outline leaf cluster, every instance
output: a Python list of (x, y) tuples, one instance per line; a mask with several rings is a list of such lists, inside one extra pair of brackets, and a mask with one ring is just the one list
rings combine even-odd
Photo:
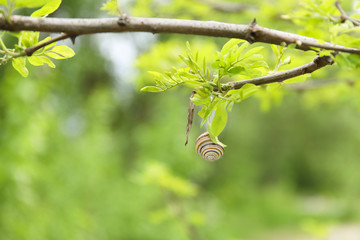
[[(27, 60), (31, 65), (40, 66), (45, 64), (52, 68), (55, 68), (55, 64), (49, 59), (64, 59), (73, 57), (75, 54), (73, 50), (65, 45), (57, 46), (55, 42), (48, 44), (44, 47), (37, 50), (31, 56), (27, 56), (25, 52), (26, 49), (45, 43), (51, 40), (50, 36), (43, 39), (44, 40), (39, 40), (40, 33), (31, 31), (21, 31), (23, 32), (16, 33), (2, 32), (0, 38), (0, 46), (2, 50), (0, 50), (0, 65), (5, 64), (11, 60), (13, 68), (17, 71), (24, 77), (28, 76), (29, 72), (26, 66)], [(3, 11), (3, 15), (8, 18), (14, 10), (21, 8), (40, 8), (31, 14), (32, 17), (46, 17), (58, 9), (61, 3), (61, 0), (53, 0), (49, 1), (37, 0), (32, 1), (26, 0), (20, 0), (12, 1), (0, 0), (0, 4), (4, 6), (6, 10)], [(12, 48), (7, 47), (2, 39), (5, 35), (9, 35), (18, 39), (18, 43)]]
[(232, 89), (231, 91), (226, 83), (230, 80), (235, 78), (240, 79), (263, 76), (267, 74), (269, 68), (263, 56), (259, 53), (264, 47), (258, 47), (250, 48), (249, 43), (243, 40), (235, 39), (231, 39), (222, 47), (221, 51), (216, 52), (210, 65), (207, 58), (200, 56), (199, 52), (193, 52), (188, 42), (185, 54), (179, 56), (186, 66), (183, 68), (175, 68), (170, 72), (163, 73), (153, 72), (149, 73), (155, 77), (155, 86), (147, 86), (141, 89), (141, 91), (158, 92), (162, 92), (177, 86), (184, 84), (194, 89), (195, 94), (191, 97), (191, 101), (196, 105), (201, 105), (202, 107), (198, 114), (202, 118), (201, 127), (207, 123), (207, 130), (214, 141), (220, 143), (217, 138), (221, 133), (225, 127), (227, 122), (227, 113), (231, 111), (234, 103), (238, 103), (256, 93), (259, 87), (252, 84), (247, 84), (240, 89)]
[(102, 7), (100, 9), (107, 12), (107, 14), (111, 15), (120, 16), (122, 15), (122, 13), (118, 5), (118, 1), (116, 0), (108, 0), (108, 1), (104, 3)]

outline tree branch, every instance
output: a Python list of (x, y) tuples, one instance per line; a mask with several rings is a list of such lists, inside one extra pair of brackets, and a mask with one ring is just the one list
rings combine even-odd
[(132, 17), (126, 16), (119, 18), (101, 18), (95, 19), (73, 18), (38, 18), (22, 16), (11, 16), (9, 22), (0, 16), (0, 30), (17, 31), (26, 30), (30, 31), (53, 32), (62, 32), (74, 36), (88, 34), (111, 32), (141, 32), (162, 33), (171, 33), (201, 35), (208, 36), (244, 39), (252, 43), (257, 42), (280, 45), (284, 43), (288, 45), (291, 44), (296, 44), (298, 49), (306, 50), (310, 50), (314, 47), (324, 49), (350, 53), (360, 54), (360, 49), (352, 48), (326, 43), (319, 43), (317, 39), (267, 28), (259, 26), (255, 21), (247, 25), (226, 23), (213, 21), (203, 21), (175, 19)]
[(286, 80), (292, 78), (302, 75), (314, 72), (315, 71), (328, 65), (334, 64), (333, 63), (333, 59), (329, 56), (324, 56), (322, 57), (316, 57), (313, 62), (303, 65), (299, 67), (278, 73), (262, 77), (250, 79), (239, 81), (235, 81), (227, 83), (223, 85), (223, 89), (239, 89), (246, 84), (249, 83), (257, 85), (262, 85), (271, 83), (276, 82), (281, 82)]
[(337, 0), (335, 3), (336, 8), (338, 9), (341, 14), (341, 18), (340, 16), (341, 22), (345, 22), (346, 20), (351, 21), (354, 25), (355, 26), (360, 26), (360, 22), (348, 16), (347, 15), (344, 10), (343, 10), (339, 1)]
[(42, 43), (25, 49), (25, 51), (24, 51), (26, 56), (32, 56), (33, 53), (38, 50), (50, 44), (67, 38), (71, 37), (71, 36), (65, 33), (63, 34), (58, 36)]

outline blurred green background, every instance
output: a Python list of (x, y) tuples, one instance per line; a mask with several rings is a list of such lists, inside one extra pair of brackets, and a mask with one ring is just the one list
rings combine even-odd
[[(174, 35), (131, 34), (108, 34), (79, 37), (73, 47), (77, 55), (71, 59), (57, 62), (56, 70), (47, 67), (31, 68), (29, 78), (23, 78), (9, 66), (2, 66), (0, 72), (0, 239), (15, 240), (29, 239), (64, 240), (100, 239), (105, 240), (187, 240), (215, 239), (234, 240), (257, 239), (294, 239), (303, 235), (309, 239), (327, 239), (334, 226), (353, 225), (360, 221), (360, 160), (359, 91), (346, 84), (331, 85), (323, 89), (304, 92), (284, 90), (252, 98), (236, 105), (229, 115), (229, 122), (220, 140), (228, 145), (222, 159), (213, 163), (207, 162), (197, 156), (194, 147), (195, 140), (204, 130), (199, 128), (200, 120), (196, 115), (188, 146), (184, 147), (188, 104), (191, 89), (181, 88), (159, 94), (143, 93), (138, 89), (153, 82), (147, 71), (167, 71), (173, 66), (183, 66), (177, 56), (184, 52), (186, 40), (195, 49), (211, 57), (228, 39)], [(122, 10), (132, 16), (165, 17), (210, 20), (247, 24), (255, 17), (260, 25), (292, 32), (312, 32), (280, 17), (299, 8), (297, 1), (246, 1), (252, 6), (241, 12), (222, 12), (207, 1), (178, 0), (170, 1), (140, 0), (120, 2)], [(55, 17), (99, 17), (106, 15), (100, 11), (101, 1), (64, 0)], [(313, 79), (342, 78), (352, 77), (356, 81), (359, 73), (342, 71), (335, 65), (324, 69), (313, 75)], [(290, 68), (311, 61), (315, 54), (292, 50), (286, 54), (293, 56)], [(269, 46), (265, 46), (270, 67), (275, 65), (275, 58)]]

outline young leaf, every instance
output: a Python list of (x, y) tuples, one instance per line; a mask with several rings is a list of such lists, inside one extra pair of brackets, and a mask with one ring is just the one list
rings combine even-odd
[(245, 48), (249, 46), (249, 43), (247, 42), (243, 42), (239, 48), (237, 49), (235, 54), (237, 59), (239, 59), (240, 55), (243, 51)]
[(48, 56), (55, 59), (64, 59), (73, 57), (75, 54), (75, 52), (69, 47), (65, 45), (59, 45), (61, 46), (56, 46), (50, 50), (44, 53)]
[(254, 94), (258, 91), (260, 87), (253, 84), (248, 83), (246, 84), (241, 88), (242, 92), (241, 91), (241, 96), (243, 100), (249, 97)]
[(45, 56), (38, 56), (34, 55), (30, 57), (28, 57), (28, 59), (30, 63), (31, 64), (35, 66), (40, 66), (44, 64), (47, 64), (49, 67), (54, 68), (55, 68), (55, 64), (48, 58)]
[(228, 53), (231, 48), (243, 41), (244, 40), (236, 39), (230, 39), (223, 47), (221, 51), (221, 54), (224, 55)]
[(155, 77), (154, 81), (156, 82), (156, 86), (151, 86), (142, 88), (141, 91), (158, 92), (166, 91), (167, 90), (181, 84), (185, 82), (184, 79), (176, 77), (177, 76), (173, 75), (170, 73), (161, 74), (161, 73), (149, 71), (150, 72), (147, 72)]
[(20, 57), (18, 58), (14, 58), (12, 61), (12, 65), (16, 71), (17, 70), (23, 77), (27, 77), (29, 72), (28, 73), (28, 69), (26, 67), (26, 58), (24, 57)]
[(271, 44), (272, 51), (273, 51), (277, 59), (279, 59), (280, 54), (279, 47), (277, 45)]
[(226, 107), (228, 102), (224, 100), (223, 100), (217, 104), (215, 114), (211, 124), (211, 128), (212, 132), (215, 137), (219, 136), (220, 134), (223, 130), (224, 129), (227, 122), (227, 114)]
[(141, 88), (140, 91), (155, 92), (160, 92), (164, 91), (160, 88), (155, 86), (148, 86)]
[(121, 16), (122, 14), (118, 6), (117, 0), (108, 0), (107, 2), (103, 4), (103, 5), (100, 9), (104, 11), (107, 11), (109, 15), (114, 15)]
[(31, 16), (32, 17), (41, 17), (45, 16), (45, 17), (52, 13), (58, 9), (62, 1), (63, 0), (51, 0), (53, 1), (49, 1), (43, 6), (38, 10), (32, 13)]
[(263, 48), (261, 45), (260, 47), (256, 47), (252, 49), (251, 49), (243, 55), (242, 59), (244, 59), (253, 55), (258, 52), (262, 50)]
[(20, 37), (19, 36), (19, 41), (21, 45), (27, 48), (36, 45), (38, 42), (39, 34), (40, 34), (39, 32), (29, 31), (22, 31)]

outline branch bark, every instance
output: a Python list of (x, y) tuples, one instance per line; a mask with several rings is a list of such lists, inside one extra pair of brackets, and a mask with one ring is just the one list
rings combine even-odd
[(317, 39), (312, 38), (259, 26), (255, 21), (247, 25), (226, 23), (213, 21), (203, 21), (175, 19), (135, 17), (125, 16), (121, 18), (100, 18), (96, 19), (74, 18), (38, 18), (14, 15), (10, 17), (9, 23), (2, 17), (0, 17), (0, 30), (19, 31), (25, 30), (30, 31), (53, 32), (62, 32), (72, 36), (88, 34), (111, 32), (141, 32), (162, 33), (171, 33), (201, 35), (207, 36), (233, 38), (245, 39), (251, 43), (258, 42), (280, 45), (284, 43), (288, 45), (291, 44), (296, 44), (298, 49), (305, 50), (310, 50), (315, 47), (316, 48), (331, 50), (350, 53), (360, 54), (360, 49), (352, 48), (326, 43), (319, 43)]
[(348, 16), (344, 10), (343, 10), (339, 1), (337, 0), (335, 3), (336, 8), (338, 9), (341, 14), (340, 18), (341, 20), (341, 22), (345, 22), (346, 20), (351, 21), (354, 25), (355, 26), (360, 26), (360, 22)]
[(71, 37), (71, 36), (65, 33), (42, 43), (25, 49), (25, 51), (24, 51), (26, 56), (32, 56), (34, 52), (52, 43)]
[(303, 65), (299, 67), (278, 73), (262, 77), (250, 79), (239, 81), (234, 81), (223, 85), (223, 89), (239, 89), (246, 84), (249, 83), (256, 85), (262, 85), (271, 83), (276, 82), (282, 82), (288, 79), (313, 72), (328, 65), (334, 64), (333, 63), (333, 59), (329, 56), (324, 56), (322, 57), (316, 57), (313, 62)]

